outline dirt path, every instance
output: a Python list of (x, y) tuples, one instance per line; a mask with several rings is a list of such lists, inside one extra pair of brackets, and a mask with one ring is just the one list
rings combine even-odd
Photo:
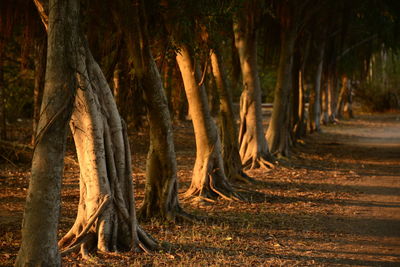
[(338, 191), (346, 191), (351, 193), (339, 197), (340, 201), (333, 203), (326, 222), (326, 226), (330, 231), (340, 233), (332, 239), (314, 243), (314, 248), (310, 248), (310, 254), (314, 254), (316, 258), (321, 257), (329, 257), (332, 263), (350, 265), (383, 266), (400, 266), (400, 115), (392, 114), (393, 115), (367, 116), (354, 120), (341, 122), (337, 125), (323, 128), (323, 133), (312, 137), (307, 141), (317, 143), (306, 152), (318, 154), (317, 159), (320, 170), (325, 168), (326, 177), (333, 188)]
[[(95, 262), (83, 262), (77, 254), (71, 254), (63, 258), (64, 266), (300, 266), (400, 266), (400, 114), (364, 116), (323, 128), (323, 133), (310, 135), (305, 140), (305, 145), (297, 146), (289, 163), (283, 164), (272, 170), (255, 170), (248, 173), (258, 182), (237, 188), (250, 202), (232, 202), (221, 200), (208, 204), (181, 203), (187, 211), (208, 218), (205, 222), (198, 222), (191, 224), (162, 224), (155, 222), (142, 223), (143, 227), (161, 242), (169, 242), (169, 246), (154, 254), (140, 254), (129, 252), (118, 254), (98, 254)], [(29, 177), (29, 164), (12, 165), (0, 163), (0, 266), (12, 266), (19, 248), (22, 214)], [(180, 192), (184, 192), (190, 184), (191, 173), (195, 157), (195, 147), (191, 122), (186, 122), (175, 126), (175, 132)], [(74, 223), (79, 196), (79, 170), (77, 164), (67, 163), (64, 173), (60, 227), (60, 238)], [(143, 199), (146, 155), (148, 143), (147, 133), (131, 132), (131, 139), (133, 155), (134, 177), (136, 186), (135, 197), (139, 206)], [(69, 153), (73, 158), (73, 149)]]

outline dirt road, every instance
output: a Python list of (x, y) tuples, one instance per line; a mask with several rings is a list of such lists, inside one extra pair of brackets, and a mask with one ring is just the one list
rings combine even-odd
[[(184, 210), (208, 218), (205, 222), (196, 222), (192, 224), (162, 224), (154, 222), (141, 223), (143, 227), (160, 241), (172, 244), (161, 251), (150, 255), (127, 252), (119, 254), (97, 254), (96, 263), (88, 262), (89, 266), (190, 266), (400, 266), (400, 114), (360, 116), (355, 120), (341, 121), (335, 125), (323, 127), (323, 132), (310, 135), (305, 139), (305, 145), (296, 146), (289, 162), (281, 161), (281, 165), (271, 170), (259, 169), (248, 172), (257, 183), (242, 185), (237, 189), (250, 201), (244, 202), (218, 200), (214, 203), (199, 206), (190, 202), (182, 202)], [(20, 229), (22, 214), (30, 173), (28, 164), (11, 165), (3, 162), (0, 166), (0, 266), (12, 266), (21, 241)], [(190, 184), (191, 173), (195, 157), (195, 147), (191, 122), (187, 122), (177, 127), (175, 132), (180, 192), (184, 192)], [(66, 164), (64, 175), (60, 227), (60, 238), (73, 224), (79, 197), (79, 170), (77, 164)], [(130, 136), (134, 155), (134, 178), (136, 185), (135, 197), (138, 207), (143, 200), (146, 154), (148, 146), (148, 136), (146, 132)], [(75, 253), (63, 257), (64, 266), (79, 266), (84, 262)]]
[(313, 164), (308, 160), (304, 162), (308, 167), (324, 170), (329, 185), (325, 184), (328, 190), (333, 190), (345, 193), (331, 201), (327, 216), (318, 223), (327, 223), (322, 227), (334, 234), (330, 240), (319, 240), (309, 244), (315, 247), (308, 247), (305, 251), (312, 255), (309, 259), (315, 259), (317, 263), (329, 262), (335, 264), (370, 266), (400, 266), (400, 115), (396, 114), (386, 115), (364, 116), (354, 120), (341, 122), (337, 125), (323, 128), (323, 133), (312, 136), (308, 141), (316, 144), (305, 150), (303, 156), (308, 153), (315, 153), (317, 164)]

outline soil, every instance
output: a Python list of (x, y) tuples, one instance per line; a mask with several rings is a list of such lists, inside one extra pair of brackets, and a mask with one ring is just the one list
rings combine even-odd
[[(176, 223), (142, 222), (142, 226), (162, 243), (162, 250), (149, 254), (129, 252), (113, 253), (99, 253), (88, 261), (84, 261), (76, 253), (63, 257), (63, 265), (69, 266), (275, 266), (400, 266), (400, 113), (359, 115), (356, 119), (341, 121), (333, 125), (322, 127), (323, 132), (310, 135), (294, 147), (291, 159), (281, 159), (274, 170), (255, 170), (247, 173), (257, 181), (253, 184), (240, 184), (236, 188), (249, 202), (219, 200), (214, 203), (188, 202), (181, 203), (187, 212), (207, 218), (206, 220), (192, 223)], [(12, 162), (0, 159), (0, 240), (0, 265), (12, 267), (20, 242), (20, 229), (24, 204), (30, 173), (30, 163)], [(74, 222), (79, 195), (78, 188), (79, 171), (72, 147), (68, 150), (63, 183), (60, 227), (60, 238)], [(175, 133), (180, 193), (188, 189), (195, 155), (195, 147), (191, 122), (175, 124)], [(138, 207), (143, 200), (145, 163), (148, 137), (146, 132), (132, 131), (131, 140), (133, 155), (135, 190)]]

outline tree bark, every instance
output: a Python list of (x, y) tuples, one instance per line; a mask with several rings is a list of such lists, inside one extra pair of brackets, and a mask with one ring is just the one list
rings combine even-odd
[(269, 151), (262, 124), (261, 97), (261, 90), (257, 66), (257, 36), (255, 26), (256, 6), (252, 5), (254, 1), (249, 1), (248, 5), (244, 11), (249, 13), (245, 15), (250, 18), (247, 22), (241, 13), (233, 25), (234, 29), (235, 45), (238, 51), (240, 61), (243, 83), (243, 89), (240, 100), (240, 125), (238, 138), (239, 142), (239, 151), (244, 169), (250, 169), (262, 167), (271, 168), (273, 159)]
[(45, 80), (46, 64), (46, 59), (47, 49), (46, 38), (37, 40), (34, 46), (35, 51), (34, 56), (34, 66), (35, 70), (34, 87), (34, 93), (33, 116), (33, 124), (32, 122), (33, 131), (31, 143), (34, 144), (35, 142), (36, 131), (40, 116), (40, 109), (42, 98), (44, 87)]
[(197, 70), (190, 54), (189, 49), (186, 45), (182, 44), (179, 47), (179, 52), (176, 56), (177, 61), (182, 77), (189, 104), (189, 112), (193, 123), (196, 141), (196, 160), (193, 172), (191, 186), (185, 194), (186, 197), (195, 196), (197, 195), (203, 198), (214, 198), (218, 196), (229, 199), (233, 198), (238, 199), (239, 197), (234, 191), (226, 177), (221, 154), (221, 145), (216, 125), (211, 116), (208, 106), (206, 92), (203, 85), (199, 85), (196, 79)]
[[(68, 15), (68, 22), (73, 23), (73, 27), (68, 27), (64, 24), (54, 23), (60, 27), (56, 41), (59, 46), (68, 45), (69, 50), (63, 50), (57, 51), (57, 57), (63, 57), (68, 56), (62, 77), (76, 77), (77, 84), (70, 82), (62, 86), (71, 86), (80, 88), (73, 94), (74, 108), (70, 125), (74, 138), (80, 166), (80, 198), (76, 220), (69, 232), (60, 240), (58, 245), (63, 248), (63, 254), (80, 249), (84, 257), (91, 251), (97, 249), (103, 251), (117, 250), (121, 248), (147, 250), (157, 247), (156, 241), (146, 234), (137, 223), (134, 202), (130, 150), (125, 126), (118, 113), (112, 94), (105, 77), (93, 57), (88, 47), (88, 43), (79, 28), (79, 5), (76, 0), (67, 2), (62, 2), (64, 6), (57, 1), (50, 6), (58, 6), (63, 8), (64, 16)], [(52, 221), (48, 228), (53, 229), (55, 233), (51, 243), (45, 242), (53, 246), (56, 241), (56, 229), (57, 224)], [(59, 195), (60, 181), (52, 187), (57, 188), (58, 200), (50, 199), (59, 210)], [(48, 266), (59, 265), (59, 258), (58, 249), (56, 249), (58, 261), (53, 264), (43, 264)], [(48, 218), (58, 217), (58, 211), (52, 210), (52, 215)], [(46, 17), (46, 8), (37, 8), (43, 12), (42, 16)], [(44, 7), (43, 2), (35, 1), (39, 7)], [(49, 40), (54, 31), (49, 27)], [(63, 110), (62, 105), (57, 105), (57, 111)], [(60, 22), (59, 16), (50, 21)], [(48, 119), (46, 116), (41, 116), (41, 121)], [(48, 66), (55, 63), (48, 60)], [(48, 152), (47, 156), (55, 156)], [(51, 8), (52, 13), (57, 8)], [(41, 136), (37, 135), (40, 143)], [(68, 38), (63, 39), (65, 33)], [(45, 253), (52, 250), (45, 249)], [(49, 158), (43, 157), (50, 162)], [(22, 265), (26, 263), (20, 261)]]
[(231, 182), (240, 181), (248, 181), (249, 177), (243, 172), (241, 160), (239, 151), (238, 138), (235, 116), (234, 115), (232, 97), (228, 86), (225, 69), (223, 65), (222, 56), (215, 50), (211, 50), (211, 63), (214, 79), (215, 79), (218, 92), (220, 99), (220, 111), (219, 124), (222, 148), (222, 154), (224, 162), (225, 174)]
[(343, 117), (343, 112), (345, 104), (347, 100), (348, 89), (349, 83), (348, 78), (346, 74), (343, 74), (341, 78), (341, 88), (339, 93), (338, 98), (336, 109), (336, 114), (337, 118), (342, 119)]
[(61, 179), (63, 171), (67, 129), (73, 105), (73, 98), (76, 86), (74, 72), (71, 67), (71, 61), (74, 51), (71, 45), (77, 41), (71, 32), (76, 31), (77, 27), (79, 9), (77, 0), (60, 1), (50, 0), (51, 8), (49, 16), (48, 51), (47, 61), (46, 80), (43, 101), (37, 134), (35, 149), (32, 162), (32, 174), (29, 187), (22, 228), (22, 241), (15, 265), (20, 266), (61, 266), (61, 261), (57, 241), (57, 234), (60, 206)]
[(323, 70), (324, 60), (325, 42), (321, 42), (323, 43), (319, 46), (318, 57), (318, 64), (315, 76), (314, 86), (314, 90), (313, 95), (314, 93), (313, 101), (310, 105), (310, 114), (309, 118), (310, 122), (310, 132), (320, 132), (321, 130), (320, 122), (321, 120), (321, 83)]
[(144, 1), (137, 1), (137, 5), (133, 6), (132, 11), (135, 15), (133, 27), (127, 34), (131, 54), (135, 59), (135, 71), (140, 82), (143, 87), (147, 108), (147, 114), (150, 130), (150, 145), (147, 157), (145, 195), (143, 204), (139, 211), (139, 215), (144, 219), (156, 218), (163, 220), (188, 219), (190, 216), (182, 210), (179, 203), (178, 196), (177, 168), (176, 157), (173, 139), (173, 129), (166, 96), (162, 83), (161, 77), (150, 49), (144, 5)]
[(290, 17), (286, 17), (287, 14), (282, 16), (281, 21), (282, 19), (281, 42), (280, 57), (277, 75), (277, 81), (274, 94), (273, 110), (272, 115), (266, 136), (269, 144), (271, 153), (280, 156), (289, 156), (289, 140), (290, 136), (289, 123), (289, 108), (290, 92), (292, 88), (292, 74), (294, 49), (296, 38), (296, 31), (293, 26)]
[(6, 115), (6, 98), (4, 78), (3, 69), (3, 54), (1, 50), (0, 53), (0, 139), (5, 140), (7, 139), (7, 134)]

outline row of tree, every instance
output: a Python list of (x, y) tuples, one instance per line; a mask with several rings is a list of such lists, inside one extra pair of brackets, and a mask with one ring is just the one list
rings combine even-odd
[[(60, 265), (60, 254), (80, 249), (83, 256), (94, 249), (109, 251), (124, 249), (148, 250), (157, 247), (157, 242), (138, 225), (136, 217), (166, 220), (193, 220), (193, 216), (181, 209), (178, 198), (177, 170), (171, 115), (178, 118), (186, 115), (186, 105), (193, 124), (196, 141), (196, 157), (191, 185), (185, 195), (205, 200), (219, 197), (232, 200), (245, 200), (233, 188), (233, 183), (252, 180), (243, 171), (247, 169), (274, 167), (276, 157), (289, 156), (291, 147), (309, 131), (319, 131), (321, 122), (329, 123), (341, 116), (345, 105), (351, 116), (351, 90), (355, 82), (370, 79), (369, 69), (376, 53), (396, 51), (399, 7), (396, 0), (374, 1), (249, 0), (239, 1), (184, 1), (176, 0), (150, 1), (130, 0), (102, 1), (96, 6), (86, 1), (72, 0), (14, 0), (1, 1), (0, 67), (6, 66), (14, 52), (7, 50), (12, 40), (18, 39), (22, 51), (21, 62), (31, 59), (34, 71), (34, 151), (31, 176), (22, 230), (22, 242), (16, 265)], [(80, 198), (76, 221), (69, 232), (58, 242), (57, 237), (61, 183), (68, 126), (74, 139), (80, 168)], [(147, 160), (145, 196), (143, 206), (136, 213), (133, 192), (130, 151), (126, 123), (121, 116), (135, 125), (142, 125), (142, 115), (147, 116), (150, 144)], [(262, 104), (263, 84), (259, 78), (266, 69), (274, 69), (275, 78), (272, 115), (267, 131), (263, 129)], [(0, 71), (0, 114), (2, 139), (6, 139), (6, 101), (5, 71)], [(240, 93), (240, 124), (237, 130), (233, 99)]]

